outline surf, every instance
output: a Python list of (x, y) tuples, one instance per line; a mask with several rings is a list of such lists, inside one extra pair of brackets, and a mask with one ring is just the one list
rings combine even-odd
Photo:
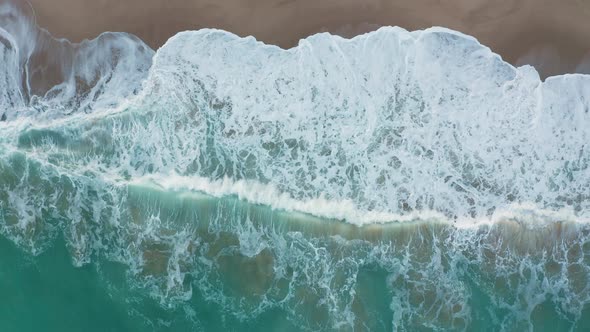
[[(217, 306), (216, 319), (244, 324), (279, 311), (282, 324), (295, 330), (410, 329), (422, 328), (468, 330), (491, 324), (498, 329), (534, 329), (546, 314), (573, 329), (587, 327), (589, 258), (590, 178), (588, 142), (590, 137), (590, 75), (561, 75), (542, 80), (532, 66), (513, 67), (469, 35), (439, 27), (413, 32), (390, 26), (348, 40), (325, 33), (302, 39), (296, 47), (287, 50), (217, 29), (180, 32), (155, 52), (134, 36), (110, 32), (80, 44), (55, 39), (29, 21), (20, 21), (0, 6), (0, 19), (10, 22), (0, 32), (0, 113), (0, 233), (24, 252), (38, 258), (62, 245), (75, 267), (124, 265), (125, 280), (166, 312), (181, 311), (189, 326), (207, 325), (207, 305)], [(113, 277), (98, 268), (97, 273), (109, 281)]]

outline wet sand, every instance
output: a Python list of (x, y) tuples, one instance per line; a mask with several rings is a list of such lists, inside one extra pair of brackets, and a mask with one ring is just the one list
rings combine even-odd
[[(298, 40), (316, 32), (327, 31), (348, 37), (375, 29), (384, 25), (397, 25), (410, 30), (421, 29), (433, 26), (444, 26), (472, 35), (514, 64), (534, 64), (544, 76), (567, 72), (584, 71), (590, 72), (590, 1), (584, 0), (399, 0), (43, 0), (29, 0), (36, 14), (38, 25), (47, 29), (56, 36), (78, 41), (87, 38), (92, 38), (105, 31), (122, 31), (135, 34), (154, 48), (161, 46), (167, 39), (179, 31), (211, 27), (224, 29), (243, 36), (252, 35), (260, 40), (287, 48), (296, 45)], [(0, 0), (18, 2), (25, 3), (26, 0)]]

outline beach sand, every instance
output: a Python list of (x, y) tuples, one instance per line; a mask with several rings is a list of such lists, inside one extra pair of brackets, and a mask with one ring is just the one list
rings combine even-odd
[[(207, 27), (224, 29), (242, 36), (251, 35), (262, 41), (287, 48), (296, 45), (299, 39), (318, 32), (327, 31), (349, 37), (373, 30), (384, 25), (397, 25), (409, 30), (422, 29), (433, 26), (444, 26), (474, 36), (508, 61), (516, 65), (534, 64), (544, 76), (568, 72), (590, 72), (590, 1), (582, 0), (397, 0), (120, 0), (29, 0), (36, 14), (38, 25), (47, 29), (56, 36), (78, 41), (87, 38), (92, 38), (105, 31), (122, 31), (135, 34), (154, 48), (161, 46), (165, 41), (179, 31), (194, 30)], [(22, 2), (26, 0), (0, 0)]]

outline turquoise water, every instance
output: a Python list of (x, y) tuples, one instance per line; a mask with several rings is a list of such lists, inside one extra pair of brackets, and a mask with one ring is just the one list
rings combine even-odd
[[(125, 265), (105, 261), (101, 261), (81, 267), (74, 267), (63, 240), (58, 240), (53, 247), (37, 257), (33, 257), (24, 253), (4, 238), (0, 244), (3, 253), (0, 268), (0, 284), (3, 300), (0, 310), (3, 331), (86, 331), (205, 330), (209, 331), (270, 329), (275, 330), (300, 331), (304, 327), (289, 320), (292, 313), (278, 308), (241, 320), (234, 319), (231, 313), (212, 302), (204, 300), (196, 287), (190, 300), (175, 309), (166, 308), (146, 294), (145, 290), (134, 287), (127, 277)], [(388, 281), (389, 271), (375, 264), (368, 264), (357, 271), (355, 285), (359, 300), (356, 308), (363, 308), (364, 319), (357, 328), (361, 330), (389, 331), (393, 329), (390, 318), (395, 314), (390, 305), (391, 287)], [(479, 279), (477, 266), (465, 266), (461, 280), (472, 292), (469, 304), (472, 308), (470, 330), (495, 331), (499, 327), (493, 324), (512, 314), (508, 310), (495, 307), (486, 291), (475, 280)], [(590, 326), (590, 321), (584, 313), (576, 323), (560, 314), (559, 305), (547, 300), (536, 307), (532, 314), (533, 327), (535, 331), (586, 331)], [(239, 262), (244, 258), (234, 257), (235, 266), (227, 268), (224, 272), (238, 274), (237, 279), (224, 281), (229, 287), (241, 281), (255, 279), (261, 266), (247, 262)], [(515, 331), (529, 328), (523, 323), (510, 326), (507, 330)], [(412, 328), (418, 330), (432, 330), (419, 325)], [(586, 304), (584, 312), (590, 310)]]
[[(94, 330), (98, 331), (145, 330), (248, 330), (263, 329), (293, 331), (310, 330), (450, 330), (475, 329), (485, 331), (507, 330), (564, 331), (583, 331), (590, 327), (587, 303), (577, 315), (567, 314), (586, 291), (588, 280), (584, 271), (564, 262), (577, 258), (585, 265), (590, 255), (590, 229), (573, 224), (550, 229), (555, 245), (540, 237), (538, 247), (520, 246), (518, 242), (503, 246), (496, 242), (508, 232), (526, 240), (540, 231), (523, 230), (509, 224), (467, 231), (432, 222), (362, 228), (304, 215), (293, 216), (230, 198), (220, 200), (200, 195), (170, 194), (155, 190), (133, 188), (129, 193), (133, 207), (141, 212), (156, 207), (162, 219), (193, 217), (191, 227), (159, 227), (155, 234), (139, 243), (143, 260), (141, 270), (132, 272), (128, 266), (100, 256), (80, 267), (73, 266), (71, 249), (59, 235), (41, 255), (33, 256), (25, 253), (10, 241), (1, 240), (3, 256), (0, 274), (5, 300), (0, 313), (5, 330)], [(176, 270), (170, 262), (177, 244), (168, 240), (180, 231), (196, 248), (188, 248), (190, 254), (180, 260), (180, 271), (188, 271), (179, 284), (174, 284)], [(560, 285), (564, 274), (573, 285)], [(530, 300), (535, 306), (527, 310)]]
[[(197, 288), (191, 300), (176, 309), (163, 308), (157, 301), (146, 295), (144, 290), (134, 288), (126, 277), (126, 269), (124, 265), (106, 262), (97, 263), (78, 268), (72, 266), (70, 255), (60, 239), (54, 246), (38, 257), (30, 257), (4, 238), (0, 243), (3, 254), (0, 269), (1, 290), (3, 295), (3, 303), (0, 307), (0, 315), (3, 331), (125, 331), (202, 329), (211, 331), (232, 330), (248, 330), (264, 328), (296, 331), (303, 330), (288, 319), (289, 313), (279, 309), (270, 310), (258, 317), (251, 317), (243, 321), (232, 319), (231, 314), (201, 297)], [(367, 311), (367, 319), (360, 328), (383, 331), (393, 330), (390, 318), (395, 313), (391, 310), (387, 278), (389, 273), (378, 266), (368, 265), (358, 271), (355, 289), (359, 290), (359, 301)], [(496, 320), (501, 320), (503, 315), (510, 316), (509, 311), (497, 309), (472, 278), (477, 278), (477, 268), (472, 266), (465, 269), (462, 280), (469, 285), (472, 292), (471, 304), (474, 318), (468, 328), (486, 331), (498, 330), (493, 324), (492, 313)], [(590, 327), (590, 320), (584, 317), (575, 324), (560, 314), (557, 304), (546, 301), (538, 306), (533, 313), (534, 331), (584, 331)], [(257, 272), (251, 268), (241, 269), (236, 267), (227, 272), (239, 274), (239, 279), (252, 279)], [(507, 330), (527, 329), (523, 326), (515, 325)], [(192, 308), (195, 314), (187, 317), (187, 313)], [(586, 305), (584, 312), (590, 310)]]
[(412, 32), (390, 26), (350, 40), (326, 34), (311, 36), (289, 51), (215, 29), (178, 33), (156, 52), (129, 34), (107, 33), (78, 45), (54, 37), (0, 4), (0, 184), (0, 331), (586, 331), (590, 325), (590, 75), (564, 75), (541, 80), (533, 67), (513, 67), (471, 37), (442, 27)]

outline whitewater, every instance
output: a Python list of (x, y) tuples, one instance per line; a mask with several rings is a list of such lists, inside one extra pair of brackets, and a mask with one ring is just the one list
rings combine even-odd
[[(129, 320), (140, 330), (192, 329), (214, 330), (263, 328), (289, 330), (505, 330), (586, 330), (590, 323), (590, 76), (578, 74), (555, 76), (542, 81), (533, 66), (514, 67), (472, 37), (441, 27), (412, 32), (389, 26), (348, 40), (325, 33), (307, 37), (288, 50), (216, 29), (180, 32), (155, 52), (133, 35), (109, 32), (79, 44), (55, 38), (6, 6), (0, 8), (0, 163), (0, 234), (19, 249), (17, 254), (39, 260), (62, 246), (74, 272), (91, 265), (114, 298), (127, 298)], [(124, 282), (118, 282), (108, 267), (115, 263), (124, 267)]]

